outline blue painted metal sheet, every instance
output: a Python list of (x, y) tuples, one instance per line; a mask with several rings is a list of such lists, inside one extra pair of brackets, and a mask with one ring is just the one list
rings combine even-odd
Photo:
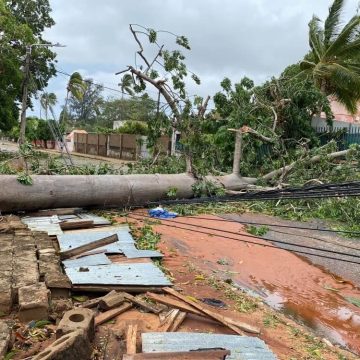
[(277, 358), (268, 347), (261, 339), (254, 337), (216, 334), (198, 333), (185, 333), (178, 332), (174, 333), (142, 333), (142, 350), (144, 353), (155, 352), (174, 352), (195, 350), (217, 348), (223, 348), (231, 351), (231, 355), (226, 359), (233, 360), (276, 360)]
[(142, 258), (146, 257), (151, 258), (158, 258), (163, 256), (160, 252), (148, 250), (138, 250), (135, 246), (134, 240), (129, 232), (129, 227), (116, 227), (106, 231), (94, 231), (75, 233), (68, 233), (57, 236), (60, 248), (60, 251), (64, 251), (88, 244), (115, 234), (118, 236), (118, 241), (114, 243), (98, 248), (98, 250), (103, 250), (107, 253), (123, 254), (128, 258)]
[(77, 214), (78, 218), (85, 220), (91, 220), (93, 221), (95, 226), (106, 225), (111, 225), (111, 222), (105, 218), (103, 217), (98, 216), (91, 213), (81, 213)]
[(55, 216), (33, 217), (24, 217), (20, 220), (27, 225), (30, 230), (35, 231), (47, 232), (50, 236), (63, 234), (63, 232), (60, 227), (59, 223), (60, 223), (58, 216), (54, 215)]
[(117, 264), (94, 266), (87, 266), (88, 271), (79, 271), (80, 267), (70, 268), (65, 268), (65, 271), (70, 280), (73, 285), (115, 285), (138, 286), (167, 286), (172, 284), (157, 266), (152, 263), (136, 263), (132, 264)]
[(112, 263), (110, 259), (103, 253), (99, 254), (96, 254), (83, 257), (76, 259), (66, 260), (62, 262), (65, 268), (82, 267), (100, 265), (109, 265)]

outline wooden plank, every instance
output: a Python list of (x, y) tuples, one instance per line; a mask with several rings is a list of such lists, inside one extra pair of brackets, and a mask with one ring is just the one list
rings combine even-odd
[(140, 298), (139, 296), (135, 297), (129, 294), (125, 293), (123, 296), (134, 304), (149, 312), (156, 313), (154, 314), (159, 314), (162, 310), (148, 303)]
[[(147, 291), (146, 296), (152, 300), (168, 306), (170, 307), (177, 308), (183, 311), (200, 316), (208, 316), (184, 302), (181, 302), (165, 296), (156, 294)], [(234, 325), (238, 327), (242, 330), (251, 333), (256, 334), (260, 334), (260, 329), (256, 327), (250, 325), (224, 316), (224, 319), (230, 324)]]
[(100, 301), (101, 301), (102, 297), (98, 297), (84, 302), (79, 305), (79, 307), (84, 308), (93, 308), (98, 306)]
[(167, 287), (163, 289), (165, 290), (164, 291), (171, 295), (172, 295), (181, 300), (207, 315), (211, 318), (221, 323), (236, 333), (236, 334), (243, 335), (243, 332), (237, 327), (231, 324), (221, 315), (213, 312), (207, 309), (201, 305), (189, 299), (176, 291), (176, 290)]
[(178, 330), (178, 329), (181, 325), (185, 319), (187, 315), (187, 313), (185, 312), (179, 312), (175, 320), (171, 326), (168, 331), (170, 332), (174, 332)]
[(200, 311), (185, 303), (177, 300), (172, 299), (172, 298), (161, 295), (155, 294), (156, 293), (147, 292), (146, 295), (148, 298), (154, 301), (168, 306), (173, 308), (177, 308), (185, 312), (201, 316), (205, 315)]
[(99, 303), (99, 307), (104, 310), (109, 310), (113, 308), (117, 307), (124, 303), (125, 299), (124, 293), (120, 292), (112, 291), (106, 295), (101, 299)]
[(108, 245), (117, 241), (118, 241), (118, 238), (116, 234), (115, 234), (108, 237), (92, 242), (88, 244), (84, 245), (71, 249), (65, 251), (60, 253), (60, 256), (61, 260), (69, 259), (70, 258), (95, 249), (104, 246)]
[(90, 220), (80, 220), (75, 219), (77, 220), (70, 220), (62, 222), (60, 224), (61, 229), (64, 230), (82, 229), (94, 227), (94, 221)]
[(138, 327), (136, 324), (132, 324), (128, 326), (126, 334), (126, 349), (127, 354), (131, 355), (136, 354), (137, 350), (137, 333)]
[(161, 327), (161, 331), (164, 332), (168, 332), (173, 325), (178, 315), (179, 315), (180, 311), (179, 309), (172, 309), (166, 319), (164, 323)]
[(145, 353), (129, 355), (124, 355), (122, 360), (170, 360), (168, 359), (175, 360), (225, 360), (230, 353), (230, 351), (226, 350), (205, 350), (201, 351), (178, 352), (164, 353)]
[(130, 303), (126, 303), (121, 306), (117, 308), (110, 310), (100, 314), (95, 317), (95, 326), (101, 325), (102, 324), (108, 321), (124, 312), (128, 310), (132, 307), (132, 304)]

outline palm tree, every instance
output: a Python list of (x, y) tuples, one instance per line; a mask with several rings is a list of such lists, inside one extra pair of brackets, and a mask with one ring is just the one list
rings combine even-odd
[(70, 77), (69, 81), (67, 85), (67, 94), (66, 96), (64, 108), (62, 114), (62, 120), (65, 124), (65, 120), (64, 118), (67, 114), (67, 107), (68, 101), (70, 94), (77, 99), (80, 100), (83, 98), (87, 85), (85, 81), (83, 79), (80, 73), (76, 72), (74, 72)]
[(357, 112), (357, 103), (360, 97), (360, 16), (354, 15), (347, 24), (341, 28), (341, 16), (344, 9), (345, 0), (335, 0), (329, 10), (329, 14), (323, 26), (320, 19), (315, 14), (309, 24), (309, 40), (311, 51), (300, 64), (302, 70), (311, 75), (316, 86), (320, 88), (323, 93), (327, 95), (332, 95), (352, 113)]
[(41, 106), (45, 111), (45, 117), (47, 121), (48, 119), (48, 109), (54, 107), (57, 102), (57, 98), (55, 94), (53, 93), (48, 93), (44, 92), (41, 96), (40, 101)]

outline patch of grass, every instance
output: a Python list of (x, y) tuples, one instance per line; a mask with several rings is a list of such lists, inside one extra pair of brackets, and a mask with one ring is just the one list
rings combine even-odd
[(263, 319), (263, 323), (265, 327), (270, 328), (276, 328), (280, 322), (280, 321), (277, 315), (273, 314), (265, 314), (264, 318)]
[(136, 239), (137, 248), (141, 250), (157, 250), (157, 246), (160, 240), (161, 236), (159, 233), (154, 232), (154, 231), (151, 225), (146, 224), (137, 230)]
[(227, 299), (234, 301), (235, 305), (234, 306), (237, 311), (246, 313), (254, 311), (258, 308), (258, 300), (249, 296), (247, 296), (238, 290), (235, 290), (230, 287), (230, 285), (223, 281), (219, 280), (213, 277), (206, 278), (208, 284), (213, 288), (223, 293)]
[(250, 225), (252, 226), (246, 226), (246, 231), (251, 234), (256, 236), (260, 236), (260, 237), (266, 234), (269, 230), (270, 229), (266, 226), (254, 226)]
[(323, 356), (322, 351), (325, 347), (324, 343), (318, 340), (313, 336), (308, 334), (304, 334), (307, 343), (306, 345), (306, 349), (309, 354), (315, 359), (317, 359), (321, 360), (325, 359)]

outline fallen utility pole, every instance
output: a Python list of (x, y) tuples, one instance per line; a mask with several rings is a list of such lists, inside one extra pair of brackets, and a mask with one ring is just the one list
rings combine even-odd
[[(197, 180), (189, 174), (178, 174), (126, 175), (32, 175), (33, 184), (29, 186), (19, 183), (15, 175), (1, 175), (0, 180), (0, 209), (1, 213), (17, 211), (31, 211), (45, 209), (73, 207), (120, 207), (144, 205), (149, 202), (162, 201), (168, 199), (168, 192), (170, 188), (176, 188), (176, 196), (180, 199), (188, 199), (193, 197), (193, 186)], [(223, 177), (209, 177), (208, 179), (217, 183), (227, 189), (243, 188), (249, 185), (246, 178), (238, 177), (234, 178), (225, 176)]]

